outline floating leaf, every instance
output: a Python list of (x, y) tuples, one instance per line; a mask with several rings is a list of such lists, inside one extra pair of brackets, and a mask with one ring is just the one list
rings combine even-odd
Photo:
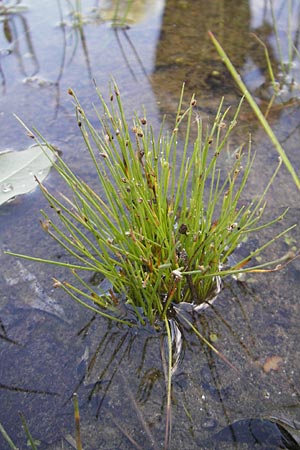
[(271, 370), (276, 371), (278, 371), (283, 361), (283, 358), (279, 356), (274, 355), (267, 358), (263, 366), (263, 369), (265, 373), (269, 373)]
[(55, 155), (44, 145), (34, 145), (21, 152), (11, 151), (0, 153), (0, 205), (17, 196), (31, 191), (37, 187), (35, 176), (42, 182), (46, 178), (55, 159)]

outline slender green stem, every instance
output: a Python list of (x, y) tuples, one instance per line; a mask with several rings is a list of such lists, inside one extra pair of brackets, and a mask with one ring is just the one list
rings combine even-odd
[(20, 412), (19, 414), (21, 419), (22, 425), (28, 440), (32, 449), (33, 450), (38, 450), (35, 442), (31, 435), (31, 434), (27, 425), (26, 419), (25, 419), (24, 415)]
[(213, 43), (216, 49), (230, 73), (233, 78), (240, 89), (243, 95), (246, 99), (272, 142), (287, 168), (291, 175), (298, 189), (300, 189), (300, 180), (293, 166), (273, 131), (269, 124), (265, 118), (259, 107), (249, 92), (246, 86), (227, 55), (218, 41), (215, 37), (212, 32), (209, 32), (209, 36)]
[(167, 412), (166, 417), (165, 440), (164, 450), (168, 449), (171, 438), (172, 421), (171, 402), (172, 378), (172, 339), (170, 330), (169, 319), (165, 317), (164, 321), (167, 334), (168, 356), (167, 372), (166, 376), (167, 376), (166, 382), (167, 388), (167, 406), (166, 408)]
[(0, 432), (5, 440), (8, 444), (12, 450), (19, 450), (19, 448), (15, 446), (15, 445), (8, 434), (7, 433), (2, 424), (0, 422)]

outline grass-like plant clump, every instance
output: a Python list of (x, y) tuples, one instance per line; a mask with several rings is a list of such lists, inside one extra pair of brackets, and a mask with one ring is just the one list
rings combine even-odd
[[(192, 97), (188, 107), (183, 109), (183, 89), (181, 93), (173, 131), (166, 133), (163, 125), (156, 133), (144, 115), (129, 122), (125, 115), (118, 87), (114, 83), (110, 98), (107, 103), (97, 88), (102, 110), (96, 112), (99, 122), (98, 126), (93, 126), (72, 89), (68, 91), (75, 103), (78, 124), (99, 180), (99, 190), (94, 190), (74, 173), (58, 153), (55, 167), (73, 193), (70, 197), (49, 192), (42, 184), (40, 188), (59, 219), (53, 220), (43, 211), (43, 228), (75, 261), (52, 261), (36, 258), (28, 258), (70, 268), (75, 281), (54, 280), (55, 286), (62, 288), (77, 301), (100, 314), (127, 323), (137, 322), (155, 325), (172, 317), (174, 305), (185, 302), (199, 309), (215, 296), (220, 288), (222, 276), (259, 268), (247, 267), (249, 262), (280, 235), (274, 237), (235, 264), (230, 256), (248, 235), (276, 222), (281, 216), (267, 223), (260, 223), (265, 205), (265, 195), (276, 174), (275, 173), (260, 196), (247, 204), (241, 200), (251, 168), (252, 160), (250, 149), (239, 148), (232, 151), (234, 163), (229, 173), (222, 173), (218, 168), (219, 154), (228, 147), (231, 133), (236, 124), (241, 103), (231, 119), (221, 103), (214, 119), (209, 127), (205, 127), (195, 111), (197, 101)], [(100, 274), (101, 281), (95, 287), (88, 281), (87, 272)], [(36, 139), (55, 151), (36, 131)]]

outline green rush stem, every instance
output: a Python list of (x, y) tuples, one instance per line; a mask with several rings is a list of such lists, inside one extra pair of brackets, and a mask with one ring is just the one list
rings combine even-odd
[(22, 425), (28, 440), (32, 449), (33, 450), (38, 450), (36, 445), (32, 437), (27, 425), (24, 415), (20, 412), (19, 413), (21, 419)]
[[(293, 225), (287, 229), (277, 235), (265, 244), (258, 249), (251, 253), (247, 257), (235, 264), (232, 269), (205, 274), (202, 275), (201, 278), (206, 278), (218, 276), (222, 276), (238, 274), (246, 273), (256, 271), (265, 267), (276, 264), (282, 260), (282, 258), (271, 261), (255, 266), (251, 267), (247, 269), (235, 269), (235, 267), (238, 267), (249, 261), (258, 254), (272, 244), (278, 239), (284, 235), (298, 225)], [(201, 270), (196, 270), (194, 271), (190, 271), (182, 272), (182, 275), (186, 275), (201, 274)]]
[(270, 58), (268, 49), (265, 43), (254, 33), (253, 32), (253, 36), (259, 43), (264, 49), (265, 56), (267, 64), (268, 70), (268, 74), (269, 74), (272, 85), (275, 92), (278, 91), (278, 87), (276, 82), (275, 77), (272, 66)]
[[(91, 261), (95, 262), (99, 261), (91, 255), (90, 260), (88, 260), (78, 254), (69, 247), (60, 239), (53, 233), (49, 231), (48, 230), (48, 235), (52, 237), (60, 246), (66, 250), (66, 252), (73, 256), (76, 259), (82, 262), (88, 266), (92, 269), (96, 271), (99, 270), (98, 265), (94, 265)], [(62, 236), (62, 238), (66, 240), (69, 244), (70, 245), (77, 249), (84, 254), (84, 249), (69, 240), (68, 239), (65, 234), (58, 229), (60, 228), (55, 227), (52, 223), (52, 226), (58, 234)]]
[[(289, 209), (288, 207), (285, 211), (274, 219), (270, 221), (259, 226), (257, 226), (253, 228), (249, 228), (245, 229), (245, 231), (242, 229), (240, 230), (242, 234), (243, 233), (248, 234), (259, 231), (277, 223), (279, 221), (283, 220)], [(258, 215), (257, 220), (253, 220), (248, 226), (252, 226), (252, 224), (256, 225), (254, 224), (261, 218)], [(298, 225), (296, 225), (296, 224), (291, 227), (293, 228)]]
[(78, 289), (68, 283), (61, 283), (61, 288), (72, 298), (81, 305), (90, 310), (102, 316), (114, 321), (130, 326), (132, 326), (132, 323), (114, 316), (110, 314), (106, 313), (99, 309), (95, 308), (88, 304), (83, 301), (72, 292), (71, 289), (77, 293), (84, 296), (88, 297), (89, 296)]
[(0, 432), (5, 440), (8, 444), (12, 450), (19, 450), (19, 448), (15, 446), (15, 445), (8, 434), (0, 422)]
[(27, 260), (42, 263), (44, 263), (57, 266), (64, 267), (71, 269), (75, 269), (89, 271), (98, 271), (99, 268), (92, 266), (91, 267), (81, 266), (69, 263), (65, 263), (57, 261), (49, 260), (41, 258), (28, 256), (26, 255), (16, 253), (8, 251), (5, 251), (4, 254), (6, 254)]

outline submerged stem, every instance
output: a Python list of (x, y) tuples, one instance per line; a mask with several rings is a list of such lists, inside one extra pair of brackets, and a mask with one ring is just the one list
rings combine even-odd
[[(171, 440), (172, 423), (171, 400), (172, 378), (172, 339), (170, 330), (169, 319), (165, 318), (164, 321), (167, 334), (168, 359), (167, 363), (167, 367), (165, 367), (165, 373), (167, 393), (166, 421), (165, 433), (165, 437), (164, 450), (166, 450), (169, 448), (169, 444)], [(165, 364), (165, 358), (162, 358), (162, 359)]]

